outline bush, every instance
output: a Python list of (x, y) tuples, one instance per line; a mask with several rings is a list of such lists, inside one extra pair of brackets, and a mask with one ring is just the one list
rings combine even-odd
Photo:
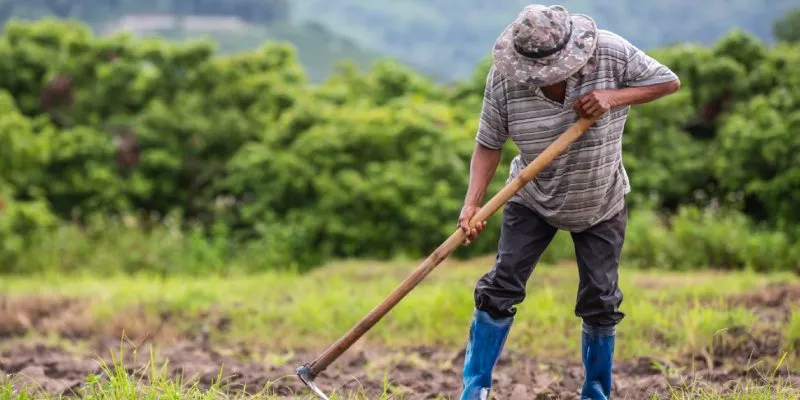
[(0, 272), (30, 272), (26, 265), (30, 249), (37, 245), (37, 234), (45, 231), (58, 223), (57, 217), (51, 212), (46, 201), (17, 201), (12, 198), (10, 190), (0, 184), (0, 267)]
[[(155, 271), (163, 273), (240, 270), (280, 267), (310, 268), (332, 258), (426, 256), (453, 232), (468, 184), (470, 159), (488, 62), (482, 63), (471, 80), (449, 87), (436, 85), (413, 70), (386, 60), (364, 74), (346, 67), (322, 85), (309, 85), (290, 47), (275, 42), (255, 51), (215, 59), (212, 47), (203, 42), (174, 45), (155, 39), (137, 41), (126, 35), (97, 39), (82, 25), (45, 21), (31, 24), (8, 23), (0, 43), (0, 145), (0, 177), (9, 211), (4, 211), (6, 271), (22, 272), (47, 269), (47, 263), (60, 263), (63, 270), (90, 268), (120, 272)], [(624, 162), (632, 182), (631, 210), (642, 215), (631, 224), (631, 261), (646, 266), (681, 268), (708, 264), (739, 268), (794, 268), (789, 250), (797, 239), (799, 186), (796, 157), (800, 144), (790, 128), (798, 123), (797, 105), (800, 100), (799, 47), (787, 44), (772, 50), (742, 32), (732, 32), (713, 47), (675, 46), (655, 54), (679, 73), (685, 86), (680, 94), (634, 109), (624, 140)], [(495, 251), (501, 212), (496, 213), (481, 241), (455, 252), (457, 258)], [(493, 196), (506, 181), (509, 162), (518, 153), (510, 141), (485, 198)], [(544, 258), (554, 260), (573, 255), (567, 236), (561, 234)], [(718, 204), (726, 212), (709, 216), (691, 211)], [(668, 226), (653, 225), (657, 214), (671, 215), (681, 210)], [(750, 219), (760, 225), (756, 235), (725, 236), (750, 230)], [(108, 258), (120, 248), (126, 251), (119, 263)], [(19, 262), (21, 248), (37, 253)], [(142, 227), (124, 225), (135, 215)], [(771, 253), (777, 258), (774, 262), (757, 258)]]
[[(259, 239), (241, 242), (231, 239), (229, 227), (220, 223), (207, 230), (200, 226), (185, 227), (179, 214), (171, 214), (158, 223), (144, 216), (126, 216), (120, 219), (93, 215), (85, 225), (59, 224), (37, 205), (16, 206), (5, 214), (0, 214), (0, 237), (4, 239), (2, 273), (90, 273), (94, 275), (131, 274), (182, 275), (224, 275), (249, 273), (271, 269), (303, 270), (307, 266), (334, 260), (320, 257), (320, 252), (309, 252), (307, 240), (309, 232), (302, 227), (277, 223), (260, 225)], [(800, 272), (800, 247), (783, 233), (757, 228), (742, 213), (685, 207), (672, 219), (664, 218), (647, 209), (631, 211), (622, 262), (627, 267), (682, 270), (712, 267), (726, 269), (745, 269), (762, 272), (791, 270)], [(558, 263), (574, 259), (574, 247), (569, 233), (560, 231), (542, 256), (542, 263)], [(493, 236), (497, 232), (487, 231), (475, 244), (482, 243), (490, 250), (497, 244)], [(14, 229), (8, 229), (9, 216), (16, 216)], [(431, 235), (430, 240), (441, 241), (445, 239), (443, 235)]]
[(800, 246), (783, 233), (757, 227), (744, 215), (738, 212), (690, 207), (680, 208), (676, 216), (666, 221), (651, 211), (639, 210), (632, 213), (631, 222), (623, 254), (624, 261), (638, 267), (683, 270), (702, 268), (708, 266), (730, 269), (746, 269), (758, 271), (798, 270), (800, 266)]

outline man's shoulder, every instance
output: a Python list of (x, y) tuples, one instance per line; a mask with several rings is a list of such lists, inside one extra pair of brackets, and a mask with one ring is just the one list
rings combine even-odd
[(487, 76), (487, 83), (493, 86), (502, 85), (506, 81), (506, 77), (501, 73), (497, 69), (493, 64), (489, 69)]
[(494, 93), (495, 96), (501, 96), (505, 94), (506, 89), (505, 85), (510, 82), (507, 77), (496, 69), (494, 65), (492, 65), (489, 70), (487, 74), (486, 81), (486, 88)]
[(608, 30), (598, 29), (598, 36), (597, 49), (600, 54), (606, 54), (612, 52), (625, 52), (629, 45), (629, 41), (622, 36), (614, 32)]

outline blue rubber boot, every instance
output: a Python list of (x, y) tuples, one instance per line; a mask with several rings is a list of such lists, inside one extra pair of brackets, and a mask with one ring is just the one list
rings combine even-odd
[(476, 310), (470, 328), (469, 339), (466, 348), (463, 372), (463, 390), (460, 400), (487, 400), (492, 382), (492, 371), (498, 360), (513, 321), (513, 316), (499, 319), (494, 318), (484, 311)]
[(582, 357), (585, 373), (585, 379), (581, 395), (581, 400), (610, 400), (612, 383), (612, 368), (615, 339), (615, 327), (595, 327), (584, 324), (582, 335)]

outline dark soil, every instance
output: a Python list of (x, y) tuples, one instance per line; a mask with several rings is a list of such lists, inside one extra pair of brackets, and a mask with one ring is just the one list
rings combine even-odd
[[(413, 399), (458, 398), (460, 381), (460, 366), (463, 360), (463, 352), (427, 348), (407, 349), (403, 351), (372, 348), (345, 354), (317, 379), (319, 386), (328, 393), (350, 394), (364, 392), (372, 399), (384, 392), (383, 379), (386, 373), (393, 387), (390, 393), (399, 398)], [(196, 383), (202, 388), (208, 388), (222, 376), (221, 386), (235, 392), (266, 393), (294, 399), (296, 394), (306, 394), (305, 387), (293, 373), (296, 367), (315, 358), (317, 354), (306, 353), (293, 356), (280, 365), (265, 359), (247, 361), (240, 357), (243, 349), (224, 354), (198, 344), (187, 342), (159, 347), (159, 360), (169, 360), (166, 370), (171, 377), (181, 377), (186, 384)], [(59, 348), (19, 343), (0, 353), (0, 369), (10, 376), (15, 386), (33, 390), (43, 390), (51, 394), (79, 395), (90, 374), (102, 375), (104, 371), (96, 356), (71, 352)], [(495, 371), (494, 395), (500, 399), (577, 399), (583, 377), (582, 367), (572, 361), (542, 361), (515, 355), (504, 355)], [(614, 398), (649, 399), (654, 395), (665, 394), (670, 386), (679, 387), (699, 379), (715, 388), (724, 389), (732, 382), (740, 382), (749, 375), (745, 369), (722, 365), (709, 369), (700, 369), (692, 373), (668, 374), (656, 367), (657, 361), (642, 359), (635, 362), (619, 362), (615, 364)], [(121, 359), (116, 345), (115, 358), (124, 360), (128, 373), (147, 380), (148, 349), (140, 349), (135, 362), (129, 348)], [(111, 354), (106, 350), (103, 358), (110, 366)]]
[[(295, 368), (319, 356), (316, 351), (300, 351), (283, 358), (282, 353), (252, 346), (216, 347), (203, 335), (182, 335), (168, 327), (169, 315), (157, 320), (148, 319), (143, 311), (135, 309), (109, 326), (99, 327), (90, 324), (83, 304), (76, 300), (40, 297), (28, 299), (0, 299), (0, 342), (5, 350), (0, 351), (0, 379), (8, 375), (14, 386), (46, 391), (51, 394), (79, 394), (91, 374), (104, 375), (99, 359), (112, 363), (112, 352), (118, 361), (120, 348), (124, 349), (124, 363), (129, 373), (137, 376), (150, 361), (150, 344), (156, 349), (158, 369), (168, 359), (166, 371), (171, 378), (182, 377), (185, 383), (196, 383), (206, 389), (222, 376), (221, 384), (229, 390), (253, 393), (262, 391), (285, 398), (295, 398), (297, 394), (308, 394), (295, 374)], [(701, 354), (687, 355), (678, 363), (662, 360), (642, 359), (615, 363), (614, 399), (650, 399), (654, 395), (664, 395), (670, 387), (680, 387), (701, 381), (708, 387), (723, 391), (747, 379), (759, 377), (763, 372), (751, 368), (759, 358), (778, 359), (786, 347), (777, 322), (757, 331), (736, 327), (716, 335), (712, 346)], [(363, 348), (356, 346), (341, 357), (316, 381), (325, 392), (344, 394), (363, 392), (372, 400), (384, 392), (384, 376), (391, 384), (390, 393), (396, 398), (415, 399), (458, 398), (464, 350), (423, 347), (407, 349)], [(577, 353), (573, 359), (538, 359), (505, 352), (495, 370), (493, 395), (499, 399), (577, 399), (583, 380), (583, 372)], [(732, 298), (730, 303), (755, 309), (767, 322), (787, 321), (790, 305), (800, 300), (800, 289), (793, 286), (771, 286), (746, 295)], [(21, 336), (30, 331), (55, 333), (64, 338), (80, 338), (94, 347), (84, 351), (69, 351), (65, 348), (44, 346)], [(109, 333), (124, 327), (136, 337), (122, 345)], [(224, 330), (225, 317), (210, 314), (205, 323)], [(132, 351), (137, 345), (138, 349), (135, 363)]]

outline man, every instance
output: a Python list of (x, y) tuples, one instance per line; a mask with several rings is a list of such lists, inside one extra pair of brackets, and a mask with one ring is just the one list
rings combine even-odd
[(508, 202), (503, 211), (503, 221), (496, 259), (492, 270), (480, 278), (474, 290), (475, 312), (470, 328), (463, 371), (463, 399), (486, 399), (492, 384), (492, 371), (501, 353), (518, 305), (526, 295), (525, 286), (540, 256), (559, 228), (571, 232), (579, 271), (579, 284), (575, 314), (582, 319), (582, 360), (586, 374), (581, 399), (610, 399), (612, 363), (616, 326), (625, 315), (619, 310), (623, 295), (618, 285), (618, 265), (627, 223), (625, 197), (631, 188), (621, 158), (621, 138), (630, 106), (652, 101), (677, 91), (681, 84), (674, 73), (614, 33), (598, 29), (591, 17), (571, 14), (561, 6), (529, 5), (505, 30), (496, 42), (493, 52), (494, 63), (487, 77), (476, 146), (472, 158), (469, 187), (458, 224), (467, 234), (466, 246), (485, 228), (485, 221), (470, 229), (469, 222), (483, 202), (486, 189), (499, 163), (502, 147), (510, 137), (521, 152), (511, 163), (510, 180), (580, 117), (599, 117), (592, 127), (562, 155), (558, 157)]

